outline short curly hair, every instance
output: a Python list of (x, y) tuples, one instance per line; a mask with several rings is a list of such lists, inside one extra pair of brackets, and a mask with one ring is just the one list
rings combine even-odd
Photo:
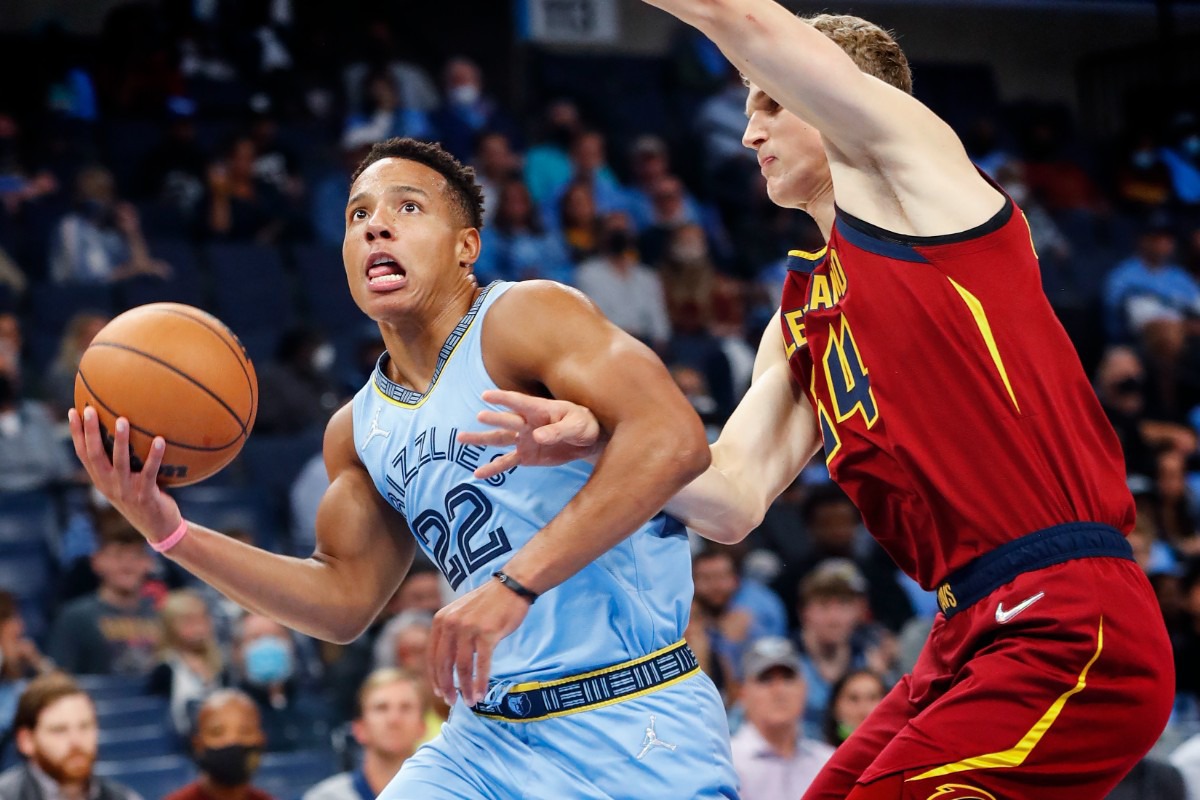
[(875, 24), (856, 16), (848, 15), (819, 14), (800, 18), (833, 41), (850, 56), (861, 71), (871, 75), (911, 95), (913, 87), (912, 72), (906, 56), (892, 34)]
[(473, 168), (465, 166), (438, 144), (409, 138), (394, 137), (374, 144), (355, 169), (351, 176), (351, 184), (372, 164), (386, 158), (396, 158), (419, 163), (436, 171), (446, 179), (451, 202), (457, 211), (464, 226), (479, 229), (483, 227), (484, 199), (482, 189), (475, 180), (475, 172)]

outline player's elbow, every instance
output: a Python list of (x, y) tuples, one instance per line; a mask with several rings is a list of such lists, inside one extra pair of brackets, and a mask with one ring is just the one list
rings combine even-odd
[(694, 425), (689, 425), (676, 436), (671, 437), (671, 451), (673, 465), (685, 485), (696, 479), (708, 469), (712, 460), (711, 452), (702, 426), (697, 419)]

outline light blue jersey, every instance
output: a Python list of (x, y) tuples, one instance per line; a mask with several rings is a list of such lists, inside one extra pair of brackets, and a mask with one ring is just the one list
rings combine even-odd
[[(354, 445), (380, 493), (403, 515), (425, 554), (439, 567), (458, 596), (483, 585), (572, 499), (591, 476), (591, 467), (582, 461), (552, 468), (517, 467), (486, 481), (473, 477), (473, 470), (504, 451), (457, 443), (458, 431), (478, 429), (477, 412), (491, 407), (480, 399), (485, 390), (497, 388), (485, 369), (481, 339), (487, 310), (514, 284), (496, 282), (484, 289), (444, 344), (427, 393), (421, 395), (386, 378), (387, 354), (353, 402)], [(649, 693), (639, 692), (601, 707), (539, 721), (511, 722), (476, 715), (459, 700), (440, 735), (408, 761), (380, 798), (596, 798), (641, 797), (648, 786), (675, 787), (685, 793), (659, 792), (654, 796), (736, 798), (722, 700), (706, 676), (697, 672)], [(690, 555), (684, 526), (662, 513), (572, 577), (541, 595), (517, 630), (499, 642), (493, 654), (491, 701), (499, 701), (513, 685), (563, 678), (646, 656), (679, 643), (687, 623), (692, 596)], [(636, 476), (630, 476), (630, 491), (637, 491)], [(656, 735), (665, 743), (646, 745)]]
[[(384, 375), (385, 353), (370, 382), (355, 396), (353, 412), (355, 447), (379, 491), (404, 516), (426, 555), (439, 567), (458, 596), (482, 585), (567, 504), (590, 477), (591, 466), (581, 461), (553, 468), (518, 467), (486, 481), (474, 478), (473, 469), (504, 451), (459, 444), (455, 440), (459, 430), (479, 429), (476, 413), (490, 407), (479, 398), (485, 390), (497, 388), (485, 369), (482, 353), (482, 331), (487, 310), (513, 283), (495, 283), (484, 290), (443, 346), (429, 391), (423, 395), (395, 384)], [(529, 681), (553, 678), (643, 656), (679, 641), (686, 627), (692, 594), (690, 558), (684, 526), (662, 513), (587, 567), (538, 599), (519, 628), (499, 643), (493, 657), (492, 675), (499, 680)]]

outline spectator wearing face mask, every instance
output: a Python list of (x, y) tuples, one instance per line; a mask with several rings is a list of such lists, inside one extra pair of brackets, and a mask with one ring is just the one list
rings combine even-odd
[(295, 644), (288, 629), (268, 617), (250, 614), (242, 619), (237, 634), (235, 660), (238, 685), (258, 706), (270, 750), (290, 750), (320, 745), (328, 731), (328, 724), (323, 717), (325, 710), (309, 693), (302, 691), (301, 681), (297, 673), (297, 658)]
[(213, 693), (201, 706), (192, 743), (194, 756), (200, 775), (197, 780), (167, 796), (164, 800), (273, 800), (272, 796), (250, 784), (257, 769), (266, 740), (258, 709), (251, 698), (240, 691), (225, 689)]
[(433, 115), (434, 127), (439, 131), (441, 145), (465, 163), (471, 157), (477, 137), (484, 131), (496, 131), (508, 135), (511, 141), (515, 141), (516, 127), (497, 102), (484, 91), (482, 70), (473, 60), (461, 56), (450, 59), (443, 72), (443, 104)]

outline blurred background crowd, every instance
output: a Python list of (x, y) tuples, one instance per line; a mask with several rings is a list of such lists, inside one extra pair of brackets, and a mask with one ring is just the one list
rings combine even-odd
[[(410, 4), (139, 0), (107, 3), (90, 33), (42, 19), (0, 37), (0, 277), (0, 767), (0, 800), (22, 797), (13, 781), (93, 782), (114, 796), (240, 798), (371, 798), (420, 742), (435, 735), (448, 710), (432, 693), (424, 658), (431, 617), (450, 597), (438, 571), (419, 561), (365, 636), (345, 647), (309, 640), (241, 609), (160, 557), (88, 485), (65, 437), (77, 365), (92, 336), (117, 312), (146, 302), (179, 301), (209, 309), (234, 329), (255, 359), (262, 391), (256, 428), (241, 457), (215, 478), (175, 493), (186, 517), (265, 547), (306, 557), (313, 550), (316, 504), (327, 482), (319, 452), (324, 421), (367, 380), (383, 342), (350, 301), (339, 255), (350, 170), (374, 141), (399, 135), (435, 140), (475, 168), (487, 200), (479, 281), (549, 278), (579, 287), (617, 323), (658, 351), (714, 438), (748, 384), (758, 336), (776, 311), (787, 251), (823, 246), (808, 217), (769, 204), (753, 153), (742, 147), (744, 88), (716, 48), (680, 27), (653, 57), (519, 45), (509, 3), (471, 4), (472, 25), (457, 24), (462, 3), (423, 9), (419, 27)], [(1119, 791), (1137, 797), (1200, 797), (1200, 160), (1200, 102), (1179, 61), (1127, 88), (1109, 130), (1084, 127), (1073, 104), (1000, 95), (982, 47), (966, 66), (915, 60), (916, 94), (957, 127), (972, 158), (1026, 210), (1048, 293), (1121, 439), (1139, 515), (1131, 542), (1158, 595), (1176, 650), (1177, 708), (1159, 746)], [(694, 546), (695, 601), (687, 638), (726, 697), (747, 799), (793, 797), (915, 659), (936, 611), (936, 601), (896, 570), (817, 459), (777, 501), (758, 530), (737, 547)], [(1159, 41), (1147, 64), (1183, 51), (1169, 3), (1157, 3)], [(65, 746), (49, 718), (78, 721), (85, 744)]]

